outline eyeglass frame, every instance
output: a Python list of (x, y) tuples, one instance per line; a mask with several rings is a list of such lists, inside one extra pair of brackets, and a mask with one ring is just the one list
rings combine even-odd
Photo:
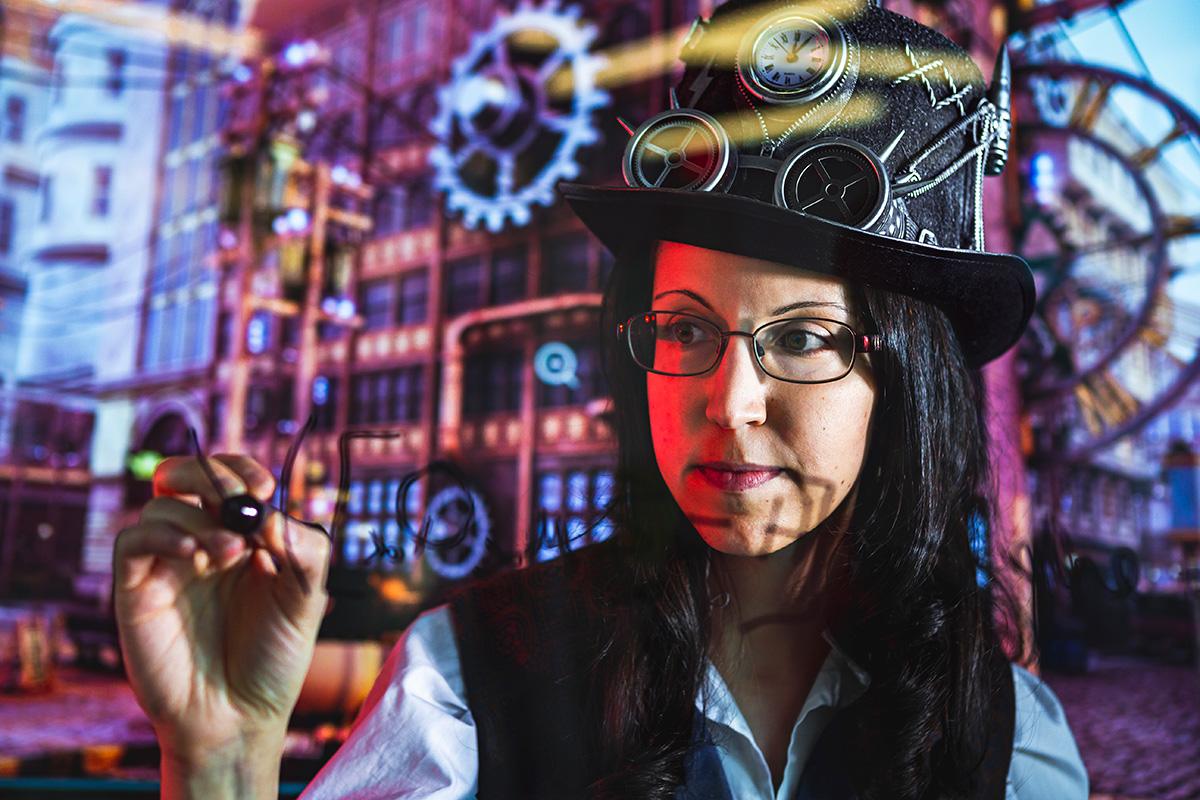
[[(882, 351), (882, 337), (878, 334), (860, 334), (850, 325), (843, 321), (820, 317), (803, 316), (789, 317), (764, 323), (750, 332), (733, 330), (724, 331), (705, 318), (686, 312), (651, 309), (632, 316), (617, 326), (617, 339), (625, 341), (634, 364), (647, 372), (672, 377), (694, 377), (705, 374), (720, 365), (731, 337), (738, 336), (749, 337), (753, 345), (758, 345), (757, 334), (765, 328), (787, 322), (810, 321), (830, 323), (844, 328), (850, 332), (854, 346), (850, 352), (850, 359), (845, 372), (836, 377), (815, 381), (804, 381), (778, 377), (766, 368), (756, 346), (751, 349), (757, 364), (764, 374), (778, 381), (802, 385), (817, 385), (834, 382), (843, 379), (853, 371), (856, 356), (860, 353), (868, 354)], [(716, 330), (720, 338), (720, 343), (715, 360), (704, 370), (683, 374), (666, 372), (647, 367), (640, 362), (634, 350), (630, 332), (633, 320), (649, 315), (668, 314), (688, 317), (702, 321)]]

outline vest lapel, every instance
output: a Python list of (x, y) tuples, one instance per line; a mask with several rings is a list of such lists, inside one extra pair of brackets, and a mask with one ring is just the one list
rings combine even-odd
[(693, 734), (696, 745), (688, 756), (685, 762), (685, 784), (676, 791), (676, 800), (733, 800), (726, 777), (720, 762), (718, 749), (709, 733), (705, 718), (697, 710), (694, 721)]

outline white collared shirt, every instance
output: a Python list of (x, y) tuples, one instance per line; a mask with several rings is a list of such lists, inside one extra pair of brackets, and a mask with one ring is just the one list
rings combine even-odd
[[(393, 649), (359, 713), (349, 738), (301, 796), (301, 800), (392, 800), (414, 798), (425, 800), (467, 800), (475, 796), (478, 774), (478, 754), (474, 722), (467, 703), (450, 607), (441, 605), (418, 618)], [(737, 800), (790, 800), (819, 736), (838, 710), (857, 699), (867, 688), (868, 676), (834, 645), (822, 667), (794, 727), (784, 774), (778, 791), (773, 789), (769, 768), (733, 698), (716, 668), (710, 662), (698, 706), (706, 715), (733, 798)], [(1087, 775), (1059, 701), (1045, 684), (1021, 667), (1012, 666), (1016, 693), (1014, 745), (1007, 783), (1007, 800), (1087, 800)]]

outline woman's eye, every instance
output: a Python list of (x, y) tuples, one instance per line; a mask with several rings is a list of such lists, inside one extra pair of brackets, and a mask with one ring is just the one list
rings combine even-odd
[(668, 318), (664, 315), (659, 316), (659, 339), (665, 342), (679, 345), (694, 346), (711, 340), (714, 336), (701, 321), (683, 315), (679, 315)]
[(674, 341), (684, 344), (691, 344), (703, 338), (703, 332), (701, 328), (693, 323), (687, 322), (674, 322), (669, 327), (669, 338)]
[(800, 354), (811, 353), (827, 349), (832, 346), (832, 336), (826, 331), (800, 327), (785, 329), (775, 340), (773, 346), (790, 354)]

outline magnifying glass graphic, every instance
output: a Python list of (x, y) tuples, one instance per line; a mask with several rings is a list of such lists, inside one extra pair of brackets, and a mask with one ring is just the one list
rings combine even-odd
[(540, 347), (534, 356), (534, 369), (538, 378), (548, 385), (565, 385), (572, 389), (578, 389), (580, 384), (577, 377), (578, 357), (570, 346), (560, 342), (549, 342)]

